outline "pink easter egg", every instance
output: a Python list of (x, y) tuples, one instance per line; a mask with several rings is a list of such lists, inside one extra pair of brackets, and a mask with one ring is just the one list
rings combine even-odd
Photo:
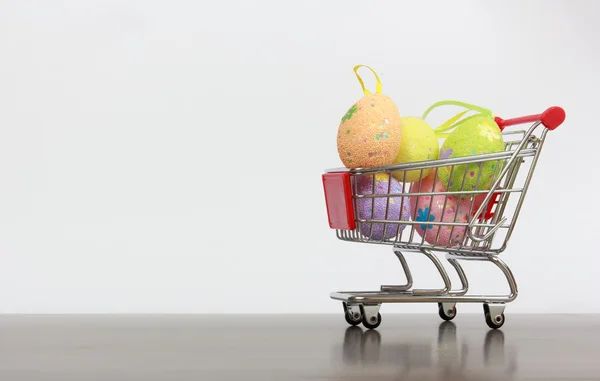
[[(470, 208), (470, 199), (462, 199), (459, 205), (457, 196), (438, 195), (440, 196), (410, 196), (411, 216), (412, 220), (420, 223), (413, 226), (417, 232), (427, 243), (438, 246), (446, 246), (453, 247), (461, 244), (465, 235), (466, 228), (464, 226), (438, 225), (429, 224), (429, 222), (434, 222), (467, 223), (469, 220), (468, 215)], [(431, 192), (441, 192), (446, 191), (439, 180), (433, 173), (420, 182), (416, 182), (411, 185), (410, 193)]]

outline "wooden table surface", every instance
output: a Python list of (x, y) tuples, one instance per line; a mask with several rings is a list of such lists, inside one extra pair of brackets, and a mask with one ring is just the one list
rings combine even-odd
[(452, 322), (443, 322), (435, 315), (388, 315), (378, 330), (368, 331), (360, 327), (349, 327), (340, 315), (108, 315), (32, 316), (0, 315), (0, 380), (13, 381), (59, 380), (63, 381), (104, 380), (188, 380), (203, 381), (236, 380), (446, 380), (600, 380), (600, 315), (507, 315), (507, 322), (501, 330), (489, 330), (480, 315), (460, 315)]

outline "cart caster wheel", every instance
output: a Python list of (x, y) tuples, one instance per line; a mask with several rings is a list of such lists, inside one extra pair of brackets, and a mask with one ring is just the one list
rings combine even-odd
[(485, 319), (488, 326), (493, 329), (498, 329), (503, 326), (503, 325), (505, 321), (505, 316), (504, 314), (498, 315), (494, 318), (493, 319), (489, 313), (485, 314)]
[(369, 320), (366, 315), (363, 315), (362, 319), (362, 323), (365, 328), (370, 329), (376, 329), (381, 323), (381, 317), (380, 313), (377, 313), (377, 316), (372, 316)]
[(361, 311), (359, 306), (351, 305), (349, 306), (347, 303), (343, 302), (344, 313), (345, 319), (348, 324), (352, 326), (356, 326), (360, 324), (362, 320), (362, 316)]
[(496, 307), (492, 308), (487, 304), (483, 304), (484, 311), (486, 324), (493, 329), (498, 329), (502, 327), (505, 322), (505, 316), (503, 312), (504, 306), (500, 306), (501, 310)]
[(352, 326), (356, 326), (360, 324), (362, 320), (362, 318), (361, 314), (354, 312), (350, 311), (346, 311), (345, 315), (345, 319), (348, 324)]
[(455, 304), (451, 303), (438, 303), (438, 311), (440, 318), (446, 321), (450, 321), (451, 320), (456, 316), (457, 310)]

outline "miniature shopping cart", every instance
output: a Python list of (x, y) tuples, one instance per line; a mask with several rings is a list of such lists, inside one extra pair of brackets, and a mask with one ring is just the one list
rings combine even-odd
[[(501, 129), (505, 145), (505, 151), (464, 157), (450, 158), (373, 168), (351, 169), (344, 168), (327, 170), (322, 177), (330, 228), (336, 231), (337, 238), (343, 241), (389, 245), (400, 262), (406, 277), (406, 283), (401, 285), (382, 285), (379, 291), (335, 292), (330, 295), (332, 299), (342, 302), (346, 321), (351, 325), (363, 324), (368, 329), (377, 328), (381, 322), (380, 307), (382, 303), (437, 302), (440, 318), (451, 321), (457, 314), (456, 303), (482, 303), (486, 324), (495, 330), (505, 323), (504, 311), (506, 304), (517, 298), (517, 284), (511, 270), (498, 256), (505, 250), (513, 231), (548, 131), (557, 128), (565, 120), (565, 111), (559, 107), (551, 107), (541, 114), (504, 120), (496, 116), (495, 121)], [(440, 226), (438, 232), (442, 229), (464, 229), (460, 242), (435, 240), (427, 242), (417, 231), (416, 226), (424, 223), (415, 218), (407, 218), (401, 214), (397, 219), (377, 219), (358, 213), (358, 203), (362, 198), (374, 203), (376, 199), (401, 199), (402, 203), (408, 203), (410, 197), (428, 197), (440, 196), (463, 198), (471, 197), (471, 207), (467, 221), (426, 221), (426, 226)], [(357, 177), (369, 176), (375, 189), (375, 176), (388, 176), (399, 173), (420, 170), (422, 181), (424, 172), (436, 172), (441, 168), (460, 171), (462, 166), (482, 165), (491, 161), (495, 162), (497, 170), (490, 190), (434, 191), (424, 192), (402, 182), (402, 193), (364, 194), (357, 193)], [(507, 295), (471, 295), (466, 274), (460, 264), (461, 260), (489, 261), (498, 267), (506, 277), (511, 292)], [(404, 252), (419, 252), (432, 261), (443, 280), (444, 287), (440, 289), (413, 289), (413, 278), (405, 257)], [(375, 239), (374, 235), (362, 234), (377, 225), (383, 225), (383, 232), (390, 226), (404, 225), (404, 229), (394, 237)], [(435, 253), (445, 253), (446, 259), (455, 270), (461, 283), (461, 288), (453, 289), (450, 279), (442, 263)], [(523, 124), (533, 124), (526, 130), (513, 131), (505, 127)], [(473, 207), (476, 196), (484, 199), (478, 207)]]

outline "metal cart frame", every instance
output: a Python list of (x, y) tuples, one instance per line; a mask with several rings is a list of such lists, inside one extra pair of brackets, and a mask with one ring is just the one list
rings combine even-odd
[[(498, 256), (505, 250), (512, 234), (548, 131), (556, 129), (565, 120), (565, 111), (559, 107), (551, 107), (541, 114), (505, 120), (496, 116), (495, 120), (500, 127), (505, 141), (505, 151), (465, 157), (442, 159), (374, 168), (340, 168), (326, 170), (322, 177), (330, 228), (336, 230), (337, 238), (343, 241), (390, 245), (403, 268), (407, 283), (399, 285), (381, 285), (378, 291), (340, 291), (331, 293), (330, 298), (342, 302), (346, 321), (351, 325), (363, 324), (367, 329), (376, 329), (381, 323), (380, 306), (385, 303), (415, 303), (430, 302), (437, 303), (439, 316), (445, 320), (452, 320), (456, 315), (456, 303), (482, 303), (486, 324), (493, 329), (501, 328), (505, 321), (504, 311), (506, 304), (515, 300), (518, 294), (517, 282), (510, 269)], [(424, 223), (413, 218), (388, 218), (389, 203), (392, 198), (406, 203), (410, 197), (440, 197), (470, 199), (470, 220), (466, 222), (449, 221), (426, 221), (426, 225), (437, 228), (437, 238), (432, 242), (426, 242), (424, 234), (417, 233), (416, 226)], [(450, 168), (450, 174), (462, 166), (483, 165), (492, 161), (497, 163), (493, 184), (489, 190), (465, 190), (436, 192), (433, 188), (430, 192), (413, 191), (413, 184), (422, 182), (426, 170), (437, 172), (440, 167)], [(506, 278), (510, 291), (507, 295), (470, 295), (468, 278), (459, 262), (463, 260), (491, 262), (499, 268)], [(440, 289), (413, 289), (413, 277), (405, 257), (404, 252), (419, 252), (433, 262), (445, 286)], [(402, 181), (402, 193), (390, 193), (390, 185), (392, 181), (388, 181), (388, 192), (381, 194), (375, 192), (375, 175), (391, 176), (396, 173), (419, 170), (421, 174), (419, 181), (409, 184)], [(358, 202), (374, 202), (386, 198), (385, 219), (377, 219), (359, 214)], [(450, 230), (461, 229), (465, 231), (460, 243), (453, 245), (439, 241), (440, 232), (444, 227)], [(453, 289), (448, 274), (436, 253), (445, 253), (446, 259), (457, 273), (461, 284), (461, 288)], [(373, 229), (376, 224), (383, 225), (383, 231), (394, 225), (401, 232), (391, 238), (373, 239)], [(371, 176), (373, 183), (372, 194), (357, 194), (356, 179), (360, 176)], [(527, 131), (505, 131), (505, 127), (532, 122)], [(486, 196), (479, 206), (475, 205), (474, 198)], [(516, 196), (515, 209), (506, 208)], [(406, 192), (406, 186), (410, 186), (410, 192)]]

